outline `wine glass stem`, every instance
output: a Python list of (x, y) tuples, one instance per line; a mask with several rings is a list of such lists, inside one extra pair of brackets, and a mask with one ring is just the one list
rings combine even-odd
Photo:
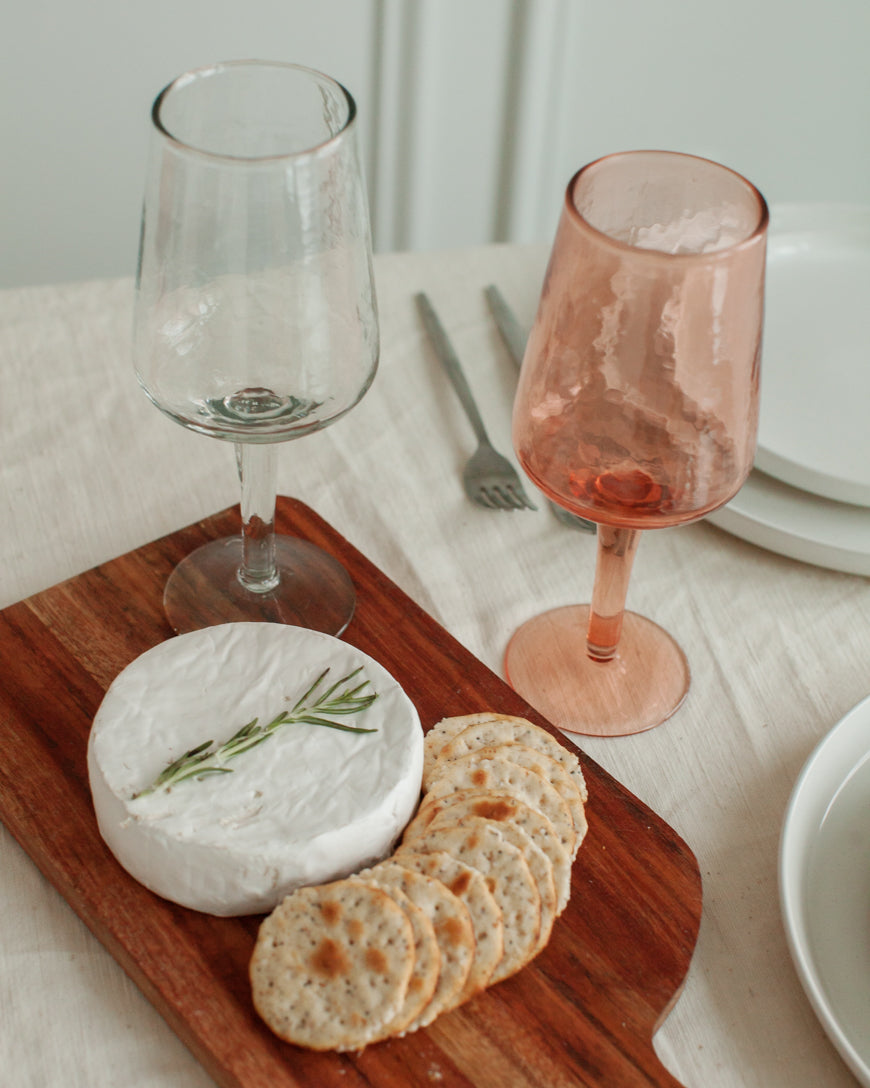
[(251, 592), (264, 593), (271, 591), (278, 585), (280, 578), (275, 559), (275, 539), (274, 526), (276, 499), (276, 453), (274, 444), (238, 443), (235, 448), (241, 488), (242, 546), (242, 562), (238, 572), (238, 579), (242, 586)]
[(621, 633), (625, 604), (632, 566), (641, 534), (639, 530), (619, 528), (599, 524), (597, 532), (597, 555), (595, 577), (587, 631), (587, 651), (590, 658), (601, 663), (609, 661), (615, 656)]

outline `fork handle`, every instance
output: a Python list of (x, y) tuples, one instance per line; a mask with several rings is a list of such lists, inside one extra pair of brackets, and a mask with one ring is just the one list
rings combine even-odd
[(426, 293), (418, 293), (415, 298), (421, 317), (438, 356), (459, 398), (479, 442), (490, 444), (486, 430), (458, 357)]

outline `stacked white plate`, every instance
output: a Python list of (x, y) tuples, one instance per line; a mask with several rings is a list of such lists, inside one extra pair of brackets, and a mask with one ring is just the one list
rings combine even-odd
[(769, 237), (758, 450), (752, 474), (735, 499), (707, 519), (732, 534), (777, 553), (820, 566), (870, 576), (870, 304), (870, 206), (825, 204), (785, 204), (772, 207)]

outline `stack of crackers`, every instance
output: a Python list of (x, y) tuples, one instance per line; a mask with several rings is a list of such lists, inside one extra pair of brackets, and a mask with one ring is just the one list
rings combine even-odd
[(548, 733), (523, 718), (484, 713), (443, 719), (426, 734), (422, 801), (392, 857), (356, 875), (324, 885), (302, 888), (288, 896), (261, 925), (250, 968), (254, 1006), (271, 1029), (286, 1041), (318, 1050), (357, 1050), (375, 1041), (413, 1032), (491, 985), (517, 972), (546, 946), (554, 921), (569, 902), (571, 865), (586, 832), (586, 787), (577, 757)]

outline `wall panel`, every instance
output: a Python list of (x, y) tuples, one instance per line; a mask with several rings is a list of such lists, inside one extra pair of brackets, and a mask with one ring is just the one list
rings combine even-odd
[(860, 0), (733, 0), (726, 5), (686, 0), (280, 0), (154, 0), (133, 6), (109, 0), (32, 0), (7, 7), (0, 59), (0, 286), (130, 273), (134, 266), (150, 99), (164, 83), (188, 67), (239, 55), (291, 59), (325, 69), (347, 84), (359, 102), (377, 249), (423, 249), (551, 238), (566, 182), (579, 165), (610, 150), (657, 145), (713, 156), (748, 174), (772, 200), (837, 200), (870, 203), (870, 2)]

